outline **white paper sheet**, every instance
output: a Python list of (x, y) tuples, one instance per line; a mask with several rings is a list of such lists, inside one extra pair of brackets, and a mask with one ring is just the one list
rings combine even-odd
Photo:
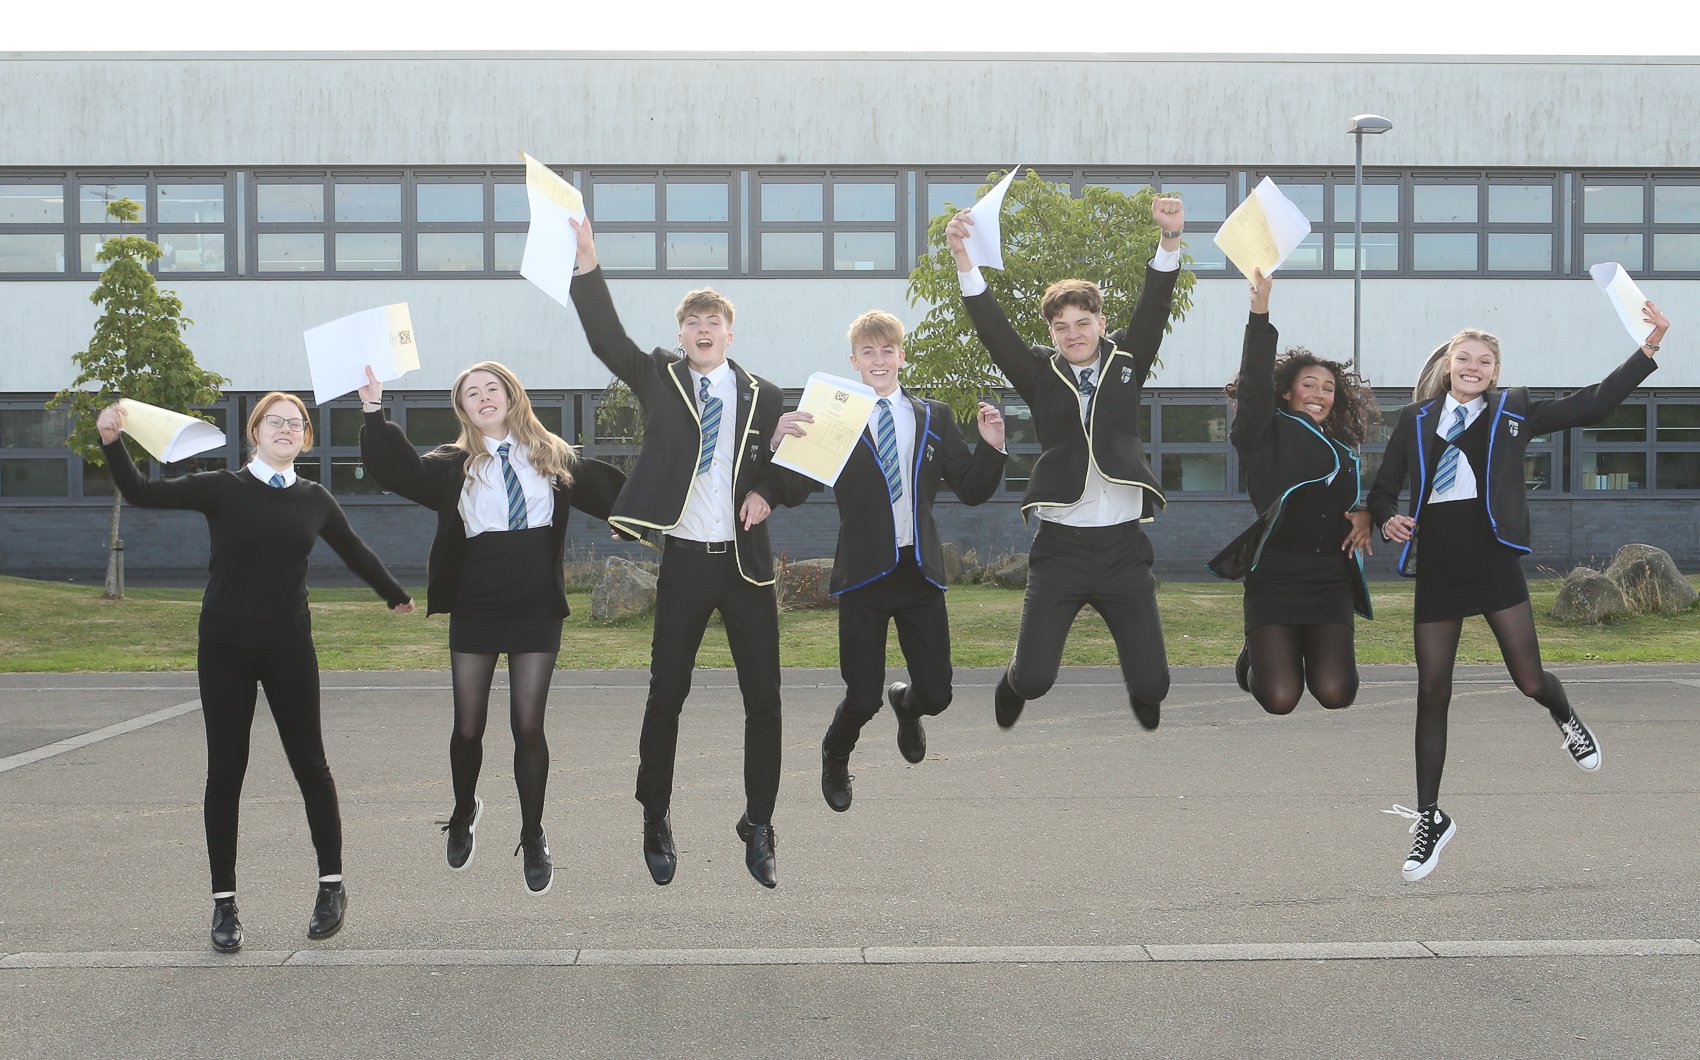
[(1021, 168), (1017, 165), (1010, 170), (989, 193), (977, 202), (969, 211), (974, 221), (964, 242), (965, 249), (972, 265), (1003, 270), (1000, 211), (1009, 186)]
[(316, 404), (322, 405), (366, 384), (365, 368), (369, 365), (380, 382), (392, 381), (419, 367), (417, 348), (407, 303), (399, 303), (362, 311), (308, 330), (304, 334)]
[(118, 402), (124, 414), (122, 431), (130, 436), (147, 451), (163, 463), (173, 463), (224, 445), (228, 442), (224, 431), (213, 424), (170, 410), (131, 399), (122, 399)]
[(563, 306), (571, 307), (570, 286), (576, 267), (576, 235), (569, 221), (586, 221), (582, 195), (573, 185), (528, 154), (519, 152), (526, 165), (526, 182), (530, 219), (520, 270), (521, 275)]
[(1642, 312), (1647, 298), (1620, 263), (1606, 262), (1590, 266), (1590, 274), (1607, 296), (1629, 334), (1638, 344), (1644, 343), (1653, 330), (1653, 325), (1642, 319)]
[(835, 484), (868, 422), (877, 401), (877, 393), (864, 383), (824, 373), (813, 373), (808, 379), (797, 410), (810, 413), (815, 419), (802, 425), (806, 436), (787, 435), (774, 454), (773, 462), (831, 486)]
[(1265, 177), (1223, 223), (1214, 237), (1214, 241), (1247, 279), (1253, 278), (1255, 269), (1261, 269), (1265, 276), (1272, 275), (1311, 232), (1310, 223), (1299, 208), (1286, 197), (1269, 177)]

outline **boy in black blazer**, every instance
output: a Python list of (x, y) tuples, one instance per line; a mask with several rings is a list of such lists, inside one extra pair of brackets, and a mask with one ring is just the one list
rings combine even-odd
[(1142, 390), (1164, 335), (1179, 269), (1184, 212), (1179, 198), (1156, 198), (1151, 209), (1162, 236), (1128, 327), (1107, 335), (1100, 289), (1088, 280), (1063, 280), (1049, 286), (1040, 305), (1057, 348), (1027, 345), (1006, 318), (964, 248), (973, 218), (963, 210), (946, 227), (947, 242), (957, 263), (965, 305), (990, 356), (1028, 405), (1042, 451), (1031, 472), (1022, 511), (1036, 513), (1040, 521), (1030, 552), (1029, 576), (1016, 652), (994, 695), (998, 725), (1013, 727), (1027, 700), (1044, 696), (1055, 683), (1068, 630), (1080, 609), (1089, 604), (1102, 615), (1115, 641), (1134, 714), (1146, 729), (1157, 728), (1170, 677), (1151, 574), (1152, 548), (1139, 525), (1165, 504), (1137, 430)]
[(709, 288), (689, 292), (677, 310), (679, 349), (643, 352), (627, 336), (614, 309), (597, 257), (589, 222), (576, 226), (578, 271), (571, 294), (593, 353), (638, 397), (644, 415), (644, 440), (638, 459), (607, 520), (618, 530), (664, 551), (657, 592), (650, 685), (640, 741), (636, 796), (645, 809), (643, 852), (655, 883), (670, 883), (678, 862), (669, 819), (679, 715), (688, 693), (698, 648), (711, 615), (718, 610), (723, 619), (744, 702), (746, 812), (736, 825), (751, 876), (768, 888), (777, 885), (772, 816), (779, 780), (781, 744), (780, 672), (773, 564), (765, 521), (775, 503), (795, 505), (807, 492), (783, 493), (771, 477), (769, 443), (782, 411), (782, 391), (726, 359), (734, 317), (732, 304)]
[[(828, 591), (839, 600), (840, 668), (847, 690), (822, 743), (822, 792), (832, 810), (847, 811), (853, 798), (847, 762), (863, 727), (879, 710), (883, 694), (898, 719), (898, 747), (905, 760), (917, 764), (925, 758), (926, 739), (921, 717), (940, 714), (952, 700), (949, 632), (942, 553), (931, 509), (942, 479), (965, 504), (978, 505), (994, 495), (1002, 479), (1004, 427), (1000, 411), (981, 402), (978, 418), (982, 443), (971, 453), (947, 404), (904, 393), (897, 377), (905, 362), (903, 325), (894, 315), (876, 310), (861, 315), (849, 329), (850, 363), (880, 401), (833, 489), (842, 523)], [(884, 686), (887, 631), (894, 620), (911, 682)], [(802, 412), (784, 414), (770, 444), (776, 449), (785, 435), (803, 436), (812, 417)]]

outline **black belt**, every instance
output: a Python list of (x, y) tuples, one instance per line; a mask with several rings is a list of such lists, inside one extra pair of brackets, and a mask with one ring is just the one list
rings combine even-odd
[(1138, 519), (1115, 524), (1090, 526), (1077, 526), (1040, 519), (1039, 531), (1048, 534), (1083, 539), (1094, 539), (1101, 540), (1127, 534), (1131, 532), (1144, 533)]
[(735, 550), (735, 542), (731, 541), (705, 542), (669, 535), (668, 544), (695, 551), (713, 554), (724, 554)]

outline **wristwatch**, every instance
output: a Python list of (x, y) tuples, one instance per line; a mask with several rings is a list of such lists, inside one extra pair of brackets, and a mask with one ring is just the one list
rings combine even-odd
[(1643, 342), (1642, 347), (1650, 352), (1655, 353), (1659, 352), (1661, 348), (1659, 344), (1648, 342)]
[(1166, 239), (1179, 239), (1182, 235), (1184, 230), (1173, 230), (1161, 229), (1162, 237)]

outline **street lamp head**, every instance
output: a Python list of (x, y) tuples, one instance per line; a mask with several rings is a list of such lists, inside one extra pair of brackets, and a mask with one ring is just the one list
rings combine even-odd
[(1348, 131), (1348, 135), (1358, 135), (1381, 134), (1388, 131), (1393, 127), (1391, 121), (1383, 116), (1375, 114), (1360, 114), (1353, 117), (1351, 125)]

